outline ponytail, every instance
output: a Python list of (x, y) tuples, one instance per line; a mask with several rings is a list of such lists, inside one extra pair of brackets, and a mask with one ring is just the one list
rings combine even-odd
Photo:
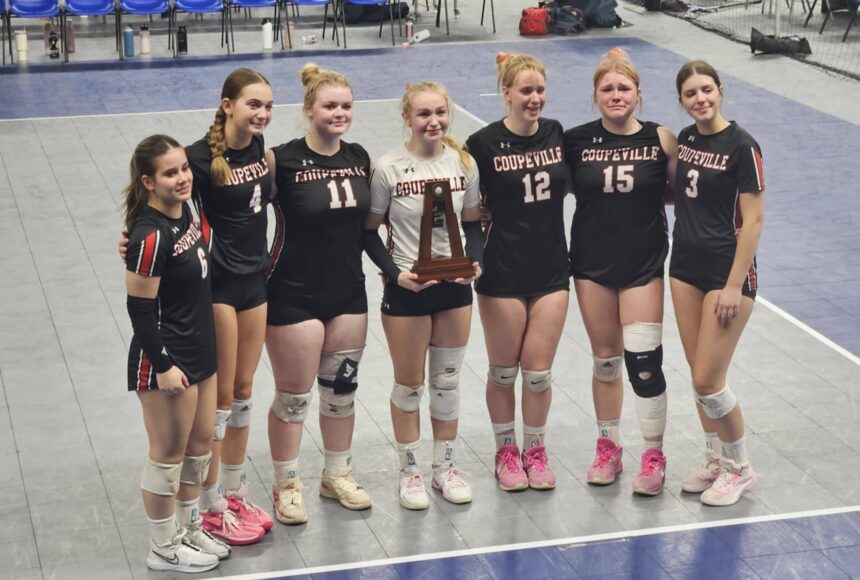
[(148, 204), (150, 192), (143, 184), (142, 177), (147, 176), (153, 177), (156, 172), (157, 159), (172, 149), (182, 147), (173, 137), (161, 134), (157, 134), (148, 137), (141, 141), (136, 147), (129, 165), (130, 182), (123, 190), (123, 210), (125, 217), (125, 225), (129, 232), (137, 214)]

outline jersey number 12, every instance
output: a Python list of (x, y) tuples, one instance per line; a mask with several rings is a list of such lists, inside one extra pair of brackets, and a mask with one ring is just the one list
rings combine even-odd
[(356, 207), (357, 203), (349, 180), (345, 179), (341, 181), (340, 185), (344, 192), (345, 200), (342, 202), (336, 179), (332, 179), (327, 185), (331, 198), (330, 205), (330, 209), (339, 209), (347, 207)]
[(532, 203), (536, 201), (542, 201), (550, 199), (551, 194), (550, 185), (550, 177), (547, 171), (541, 171), (534, 174), (526, 174), (522, 179), (525, 191), (524, 203)]

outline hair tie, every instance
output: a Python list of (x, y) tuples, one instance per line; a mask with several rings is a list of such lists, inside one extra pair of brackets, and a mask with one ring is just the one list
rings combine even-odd
[(405, 84), (405, 88), (407, 91), (411, 89), (412, 87), (412, 83), (408, 82)]
[(509, 55), (505, 53), (502, 53), (497, 56), (497, 63), (502, 63), (506, 61), (509, 57)]

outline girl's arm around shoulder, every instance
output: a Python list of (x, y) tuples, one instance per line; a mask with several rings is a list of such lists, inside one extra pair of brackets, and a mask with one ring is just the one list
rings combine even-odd
[(665, 198), (665, 202), (669, 204), (674, 204), (674, 195), (673, 190), (678, 158), (678, 141), (672, 131), (662, 126), (658, 126), (657, 131), (661, 146), (667, 157), (667, 185)]
[(274, 149), (268, 149), (265, 154), (266, 163), (268, 167), (270, 176), (271, 188), (270, 201), (273, 201), (277, 196), (276, 166), (276, 159)]

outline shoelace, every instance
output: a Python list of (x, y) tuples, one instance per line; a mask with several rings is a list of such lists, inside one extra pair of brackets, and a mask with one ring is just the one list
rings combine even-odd
[(598, 448), (596, 462), (602, 465), (609, 463), (613, 458), (616, 448), (602, 447), (603, 448)]
[(662, 456), (656, 455), (650, 455), (645, 463), (642, 464), (641, 469), (641, 474), (648, 476), (652, 475), (657, 468), (662, 466), (665, 462), (665, 458)]
[(229, 533), (234, 532), (239, 526), (239, 521), (233, 513), (228, 511), (223, 514), (223, 528)]
[(705, 462), (698, 468), (697, 475), (702, 477), (703, 479), (709, 477), (714, 469), (721, 468), (720, 458), (713, 452), (707, 453)]
[(411, 493), (419, 489), (423, 490), (424, 487), (422, 475), (415, 473), (407, 476), (407, 491)]
[(538, 453), (530, 453), (528, 452), (525, 454), (526, 460), (530, 466), (535, 468), (538, 471), (545, 471), (546, 467), (547, 459), (546, 454), (542, 452)]
[(248, 498), (237, 495), (232, 496), (239, 505), (241, 510), (247, 511), (253, 513), (257, 512), (261, 509), (257, 506)]
[(462, 477), (466, 473), (454, 466), (442, 471), (442, 479), (451, 487), (457, 488), (458, 487), (466, 487), (467, 485)]
[(510, 472), (514, 473), (519, 472), (519, 466), (517, 461), (518, 455), (514, 451), (510, 450), (506, 450), (501, 454), (500, 459), (505, 466), (508, 470)]

